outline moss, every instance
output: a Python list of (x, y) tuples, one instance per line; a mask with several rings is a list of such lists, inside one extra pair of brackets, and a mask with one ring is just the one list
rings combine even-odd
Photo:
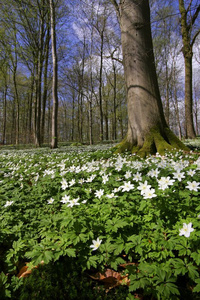
[(169, 144), (159, 132), (158, 132), (154, 135), (154, 139), (157, 151), (159, 154), (164, 155), (165, 153), (165, 151), (172, 151), (173, 149), (172, 145)]
[(126, 151), (131, 151), (133, 147), (133, 145), (129, 142), (128, 142), (126, 137), (116, 146), (115, 147), (116, 149), (114, 153), (116, 154), (118, 153), (122, 153)]
[(154, 138), (153, 134), (149, 133), (145, 138), (144, 144), (143, 145), (139, 150), (138, 152), (137, 150), (137, 154), (142, 157), (146, 157), (147, 155), (152, 154), (156, 152), (154, 140)]
[(127, 137), (120, 143), (116, 146), (116, 149), (114, 153), (122, 153), (126, 151), (131, 151), (132, 153), (136, 153), (143, 158), (150, 154), (154, 154), (158, 152), (160, 155), (164, 155), (166, 151), (172, 151), (175, 149), (180, 149), (185, 151), (189, 151), (189, 147), (188, 149), (175, 135), (168, 127), (164, 128), (164, 134), (162, 134), (160, 129), (157, 125), (156, 127), (152, 128), (147, 134), (144, 139), (144, 143), (142, 147), (137, 146), (139, 145), (131, 144), (128, 140), (127, 142)]
[(189, 151), (189, 148), (182, 143), (176, 136), (169, 128), (165, 128), (165, 133), (168, 139), (170, 144), (171, 144), (173, 148), (177, 148), (185, 151)]
[(132, 153), (136, 153), (140, 150), (139, 146), (133, 146), (131, 150)]

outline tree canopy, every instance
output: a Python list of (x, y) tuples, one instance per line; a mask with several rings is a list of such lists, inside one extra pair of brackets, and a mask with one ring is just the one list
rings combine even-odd
[[(119, 141), (125, 138), (130, 122), (130, 118), (127, 112), (133, 109), (136, 113), (136, 118), (148, 120), (144, 108), (138, 114), (138, 105), (134, 104), (132, 108), (127, 100), (128, 93), (132, 93), (132, 88), (128, 91), (125, 83), (127, 79), (124, 53), (128, 48), (123, 50), (123, 44), (121, 40), (122, 26), (119, 15), (123, 2), (117, 1), (100, 0), (72, 1), (59, 0), (55, 2), (55, 27), (57, 47), (57, 60), (58, 74), (57, 89), (59, 105), (58, 109), (57, 132), (59, 142), (71, 142), (92, 143), (106, 140)], [(49, 1), (45, 0), (33, 1), (1, 1), (0, 20), (0, 131), (0, 143), (5, 144), (31, 143), (39, 146), (45, 143), (51, 144), (53, 124), (52, 112), (53, 108), (52, 91), (53, 69), (51, 48), (52, 44)], [(199, 54), (198, 44), (199, 38), (199, 6), (198, 1), (184, 1), (187, 17), (187, 24), (190, 25), (189, 40), (193, 53), (191, 61), (193, 68), (193, 76), (190, 80), (190, 93), (189, 120), (187, 112), (186, 98), (187, 90), (185, 81), (187, 76), (183, 73), (185, 62), (182, 23), (183, 18), (179, 9), (179, 1), (164, 1), (150, 0), (150, 10), (145, 6), (144, 12), (151, 28), (155, 62), (154, 78), (156, 71), (160, 97), (158, 108), (162, 106), (163, 112), (160, 117), (171, 131), (180, 138), (185, 137), (191, 137), (188, 130), (188, 122), (192, 122), (195, 133), (199, 133)], [(135, 34), (140, 31), (141, 25), (132, 20), (136, 27)], [(143, 1), (125, 1), (129, 6)], [(145, 55), (145, 44), (138, 53)], [(152, 104), (152, 117), (155, 111)], [(127, 38), (132, 42), (132, 35)]]

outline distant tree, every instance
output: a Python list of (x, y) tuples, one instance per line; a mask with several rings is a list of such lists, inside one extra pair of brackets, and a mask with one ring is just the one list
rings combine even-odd
[(182, 50), (184, 58), (185, 66), (185, 122), (186, 138), (195, 138), (196, 134), (195, 133), (193, 119), (193, 95), (192, 88), (193, 90), (192, 83), (192, 66), (193, 50), (193, 46), (197, 38), (200, 33), (200, 26), (195, 28), (200, 10), (200, 4), (198, 4), (198, 1), (192, 1), (194, 0), (188, 1), (187, 8), (184, 0), (179, 0), (179, 8), (181, 16), (180, 21), (181, 27), (182, 41), (183, 45)]
[(58, 119), (58, 68), (57, 57), (56, 38), (56, 31), (55, 24), (56, 26), (55, 15), (55, 4), (53, 0), (49, 0), (50, 9), (50, 13), (51, 33), (52, 53), (53, 67), (53, 71), (52, 90), (53, 99), (52, 118), (52, 135), (51, 148), (57, 148), (58, 144), (58, 132), (57, 128), (58, 124), (57, 117)]
[[(9, 67), (9, 60), (7, 56), (7, 51), (5, 51), (5, 47), (0, 42), (0, 91), (2, 96), (1, 109), (2, 114), (1, 115), (2, 119), (0, 119), (1, 128), (1, 132), (0, 133), (1, 137), (0, 142), (4, 145), (6, 142), (6, 137), (7, 117), (7, 102), (9, 78), (9, 71), (8, 73)], [(0, 30), (0, 40), (5, 40), (5, 32), (4, 30)]]
[(171, 150), (172, 148), (187, 149), (177, 137), (172, 133), (167, 124), (164, 115), (157, 79), (154, 57), (150, 21), (150, 14), (149, 1), (145, 0), (125, 0), (121, 1), (111, 0), (115, 7), (118, 15), (121, 29), (121, 40), (122, 44), (124, 68), (127, 91), (128, 123), (128, 130), (126, 138), (117, 146), (120, 153), (126, 149), (136, 152), (142, 156), (152, 153), (158, 152), (163, 154), (165, 150)]

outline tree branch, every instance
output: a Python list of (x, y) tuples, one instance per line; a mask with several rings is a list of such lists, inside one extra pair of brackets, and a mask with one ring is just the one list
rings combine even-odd
[(192, 47), (194, 44), (196, 39), (200, 33), (200, 29), (199, 29), (194, 36), (192, 40), (191, 45)]
[(190, 2), (186, 10), (186, 13), (188, 13), (191, 7), (192, 1), (194, 0), (190, 0)]
[(111, 58), (116, 61), (122, 64), (123, 66), (123, 60), (110, 56), (105, 56), (105, 58)]
[(119, 59), (120, 58), (116, 58), (115, 59), (114, 54), (117, 50), (117, 48), (115, 48), (109, 56), (105, 56), (105, 58), (111, 58), (113, 60), (117, 61), (122, 64), (123, 64), (123, 60)]
[(116, 0), (110, 0), (110, 1), (114, 6), (118, 17), (120, 17), (120, 14), (119, 5), (118, 5)]
[(189, 25), (189, 28), (191, 28), (195, 22), (197, 18), (200, 11), (200, 5), (199, 5), (196, 10), (193, 16), (192, 17), (191, 21)]

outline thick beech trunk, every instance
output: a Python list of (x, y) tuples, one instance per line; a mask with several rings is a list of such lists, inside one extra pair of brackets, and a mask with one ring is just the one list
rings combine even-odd
[(157, 79), (154, 58), (150, 22), (150, 16), (149, 1), (145, 0), (125, 0), (120, 2), (118, 9), (118, 13), (121, 29), (121, 36), (125, 76), (127, 91), (128, 125), (128, 131), (126, 137), (118, 146), (118, 152), (122, 152), (126, 149), (136, 152), (143, 156), (152, 153), (158, 152), (162, 154), (167, 150), (174, 148), (178, 148), (187, 149), (170, 130), (165, 120)]

